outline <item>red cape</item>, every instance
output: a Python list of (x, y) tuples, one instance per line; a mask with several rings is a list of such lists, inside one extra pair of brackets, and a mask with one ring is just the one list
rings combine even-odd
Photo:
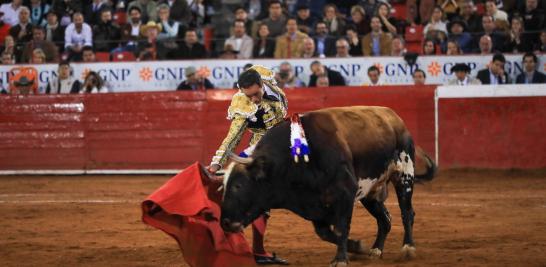
[(252, 252), (242, 233), (232, 234), (223, 232), (219, 223), (220, 213), (219, 204), (223, 195), (217, 189), (222, 184), (211, 182), (203, 172), (203, 166), (196, 162), (169, 180), (146, 199), (142, 204), (142, 218), (143, 222), (161, 230), (174, 238), (178, 243), (186, 261), (191, 266), (216, 266), (220, 267), (239, 266), (256, 266)]

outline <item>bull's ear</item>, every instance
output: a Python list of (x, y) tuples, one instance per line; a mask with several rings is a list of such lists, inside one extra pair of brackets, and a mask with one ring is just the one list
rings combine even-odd
[(267, 171), (267, 167), (263, 158), (258, 158), (253, 160), (252, 164), (250, 164), (247, 168), (248, 171), (251, 178), (257, 181), (262, 180), (266, 178)]

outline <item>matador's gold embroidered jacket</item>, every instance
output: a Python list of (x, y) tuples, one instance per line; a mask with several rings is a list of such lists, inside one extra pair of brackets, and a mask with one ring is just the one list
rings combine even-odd
[(262, 101), (257, 105), (251, 102), (249, 98), (240, 91), (235, 94), (229, 107), (227, 119), (232, 121), (227, 135), (213, 157), (211, 164), (218, 164), (221, 166), (226, 162), (229, 151), (233, 151), (240, 142), (245, 130), (248, 129), (252, 134), (249, 149), (245, 150), (249, 155), (254, 147), (263, 136), (265, 132), (274, 126), (283, 121), (287, 113), (287, 101), (284, 93), (276, 84), (273, 72), (265, 67), (255, 65), (252, 68), (259, 72), (262, 77), (264, 95)]

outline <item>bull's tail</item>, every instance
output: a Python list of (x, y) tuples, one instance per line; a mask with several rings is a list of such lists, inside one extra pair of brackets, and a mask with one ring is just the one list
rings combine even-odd
[(424, 182), (431, 181), (435, 176), (437, 169), (437, 165), (420, 147), (416, 146), (415, 149), (415, 180), (418, 182)]

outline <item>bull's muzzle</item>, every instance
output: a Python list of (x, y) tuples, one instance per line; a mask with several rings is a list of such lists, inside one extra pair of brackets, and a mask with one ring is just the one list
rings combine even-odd
[(244, 227), (242, 223), (238, 222), (233, 222), (229, 219), (228, 218), (224, 218), (222, 221), (221, 225), (224, 231), (229, 232), (237, 233), (238, 232), (242, 232), (244, 229)]

